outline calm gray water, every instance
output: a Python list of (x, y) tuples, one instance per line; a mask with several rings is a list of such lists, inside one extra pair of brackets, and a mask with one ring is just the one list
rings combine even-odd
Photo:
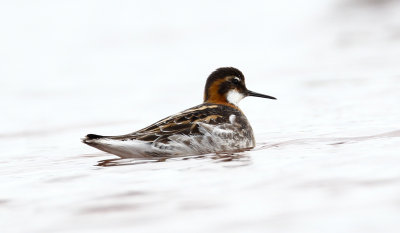
[[(400, 232), (400, 68), (399, 4), (395, 1), (331, 1), (287, 2), (220, 2), (186, 3), (177, 1), (141, 3), (137, 2), (77, 1), (60, 2), (44, 1), (39, 3), (6, 1), (1, 3), (0, 16), (3, 33), (1, 37), (0, 102), (1, 111), (0, 150), (0, 232), (230, 232), (377, 232)], [(164, 117), (200, 103), (206, 78), (211, 71), (220, 66), (235, 66), (245, 73), (248, 89), (278, 97), (278, 102), (248, 97), (239, 104), (254, 128), (257, 144), (254, 150), (236, 154), (192, 156), (159, 161), (151, 160), (121, 159), (82, 144), (79, 139), (88, 133), (111, 135), (130, 133)]]

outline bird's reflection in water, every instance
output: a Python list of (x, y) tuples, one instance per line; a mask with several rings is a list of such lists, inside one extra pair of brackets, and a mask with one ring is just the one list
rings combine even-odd
[(145, 158), (147, 159), (139, 158), (131, 158), (127, 159), (119, 158), (103, 160), (98, 161), (96, 166), (105, 167), (122, 166), (133, 165), (137, 165), (150, 163), (169, 162), (175, 161), (194, 160), (203, 160), (207, 161), (208, 160), (212, 162), (219, 163), (229, 163), (228, 166), (231, 167), (247, 166), (251, 163), (251, 159), (245, 152), (241, 151), (242, 152), (231, 152), (212, 154), (200, 155), (180, 157), (170, 158), (162, 157), (164, 158)]
[(251, 157), (244, 152), (239, 152), (241, 153), (234, 153), (226, 154), (228, 153), (222, 154), (217, 154), (211, 157), (215, 162), (220, 163), (224, 163), (224, 166), (227, 167), (240, 167), (247, 166), (251, 164)]
[(167, 158), (147, 159), (140, 159), (136, 158), (132, 159), (118, 158), (114, 158), (116, 159), (112, 159), (102, 160), (98, 161), (97, 165), (95, 166), (108, 167), (119, 166), (136, 165), (150, 163), (164, 162)]

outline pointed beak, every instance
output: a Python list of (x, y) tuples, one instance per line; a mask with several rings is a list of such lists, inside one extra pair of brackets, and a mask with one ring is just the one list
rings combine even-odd
[(275, 99), (276, 101), (276, 98), (271, 96), (266, 95), (258, 93), (248, 90), (247, 93), (248, 96), (260, 97), (262, 98)]

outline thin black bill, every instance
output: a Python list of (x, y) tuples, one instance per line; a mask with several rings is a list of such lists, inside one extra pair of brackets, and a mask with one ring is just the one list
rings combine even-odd
[(276, 98), (271, 96), (258, 93), (248, 90), (247, 94), (249, 95), (247, 96), (251, 96), (265, 98), (272, 99), (276, 99)]

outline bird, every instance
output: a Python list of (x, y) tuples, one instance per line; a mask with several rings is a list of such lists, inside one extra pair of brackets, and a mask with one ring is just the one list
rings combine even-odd
[(113, 154), (123, 158), (175, 157), (188, 155), (199, 155), (213, 153), (221, 153), (242, 151), (249, 150), (255, 147), (256, 143), (252, 128), (248, 120), (238, 105), (241, 100), (248, 96), (258, 97), (270, 99), (277, 99), (274, 97), (248, 90), (245, 84), (245, 78), (242, 72), (236, 68), (232, 67), (221, 67), (212, 72), (207, 79), (204, 90), (204, 99), (203, 103), (162, 119), (153, 124), (132, 133), (116, 136), (105, 136), (94, 134), (87, 134), (82, 140), (82, 142), (99, 150)]

